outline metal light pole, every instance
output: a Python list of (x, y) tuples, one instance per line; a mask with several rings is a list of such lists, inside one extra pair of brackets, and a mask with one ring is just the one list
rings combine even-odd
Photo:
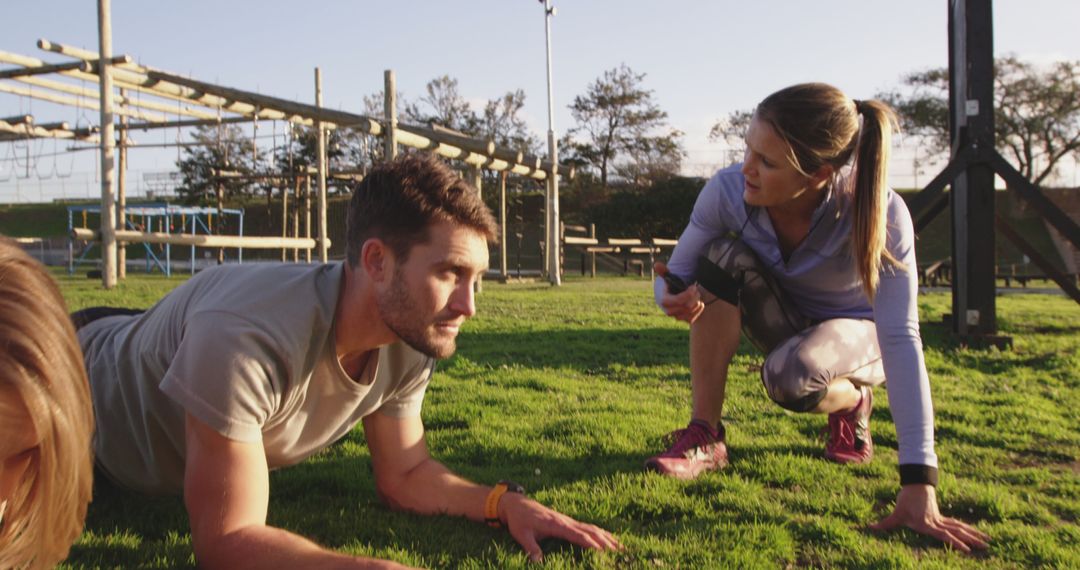
[(549, 158), (551, 165), (551, 169), (547, 176), (546, 195), (547, 201), (545, 225), (545, 251), (547, 255), (546, 266), (550, 283), (555, 286), (561, 285), (560, 248), (559, 232), (560, 222), (559, 210), (558, 157), (557, 141), (554, 124), (554, 109), (552, 79), (551, 37), (550, 30), (552, 17), (556, 16), (556, 10), (551, 5), (551, 0), (539, 0), (544, 6), (547, 73), (548, 111), (549, 128), (547, 133)]

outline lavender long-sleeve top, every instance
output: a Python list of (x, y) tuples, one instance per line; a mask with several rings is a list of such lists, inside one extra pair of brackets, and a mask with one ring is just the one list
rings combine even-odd
[[(888, 190), (886, 249), (904, 266), (906, 272), (887, 265), (880, 274), (879, 286), (873, 304), (867, 299), (852, 256), (850, 238), (853, 213), (849, 200), (831, 191), (814, 212), (810, 232), (784, 262), (777, 238), (765, 208), (747, 206), (743, 200), (744, 178), (739, 164), (716, 172), (698, 196), (688, 225), (682, 234), (668, 264), (668, 269), (688, 283), (695, 281), (696, 259), (713, 240), (734, 232), (751, 248), (805, 317), (815, 320), (844, 317), (874, 320), (876, 326), (891, 409), (899, 440), (899, 461), (901, 465), (937, 467), (933, 433), (933, 411), (919, 328), (916, 299), (917, 279), (913, 224), (907, 207), (898, 194)], [(663, 280), (657, 279), (654, 290), (658, 304), (663, 291)]]

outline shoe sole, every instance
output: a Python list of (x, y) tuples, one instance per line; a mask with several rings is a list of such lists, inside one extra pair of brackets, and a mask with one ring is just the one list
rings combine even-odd
[(652, 461), (647, 461), (644, 465), (645, 471), (653, 472), (665, 476), (683, 480), (690, 480), (695, 479), (705, 473), (711, 471), (721, 471), (729, 465), (729, 460), (725, 460), (719, 461), (713, 465), (704, 467), (695, 472), (687, 471), (674, 471), (666, 470), (663, 466), (656, 462)]

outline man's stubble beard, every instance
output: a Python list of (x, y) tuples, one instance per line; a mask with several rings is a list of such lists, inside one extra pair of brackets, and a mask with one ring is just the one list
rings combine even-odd
[[(417, 314), (416, 305), (407, 289), (403, 286), (391, 288), (385, 295), (376, 295), (376, 305), (386, 326), (407, 345), (431, 358), (442, 359), (450, 357), (456, 351), (456, 339), (452, 337), (442, 342), (434, 334), (434, 322), (424, 322), (424, 316)], [(404, 285), (405, 280), (398, 267), (394, 270), (393, 283)]]

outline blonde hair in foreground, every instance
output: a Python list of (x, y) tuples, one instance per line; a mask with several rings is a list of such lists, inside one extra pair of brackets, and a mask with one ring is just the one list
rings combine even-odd
[[(892, 133), (896, 124), (895, 112), (887, 105), (877, 100), (854, 101), (837, 88), (823, 83), (806, 83), (789, 87), (772, 94), (759, 104), (756, 111), (757, 116), (771, 126), (789, 146), (791, 164), (804, 175), (811, 176), (823, 166), (829, 165), (836, 172), (854, 157), (853, 185), (849, 188), (834, 188), (834, 191), (850, 191), (854, 210), (851, 244), (854, 258), (867, 298), (874, 299), (884, 262), (902, 270), (903, 266), (886, 250), (887, 224), (887, 183)], [(864, 116), (860, 127), (858, 115)]]
[[(0, 459), (23, 450), (9, 449), (29, 433), (34, 433), (39, 443), (30, 456), (28, 467), (8, 499), (0, 527), (0, 568), (50, 568), (67, 556), (70, 546), (82, 531), (87, 507), (91, 497), (93, 465), (91, 443), (94, 421), (88, 383), (74, 329), (57, 285), (41, 265), (9, 239), (0, 237)], [(29, 412), (29, 423), (14, 421)]]

